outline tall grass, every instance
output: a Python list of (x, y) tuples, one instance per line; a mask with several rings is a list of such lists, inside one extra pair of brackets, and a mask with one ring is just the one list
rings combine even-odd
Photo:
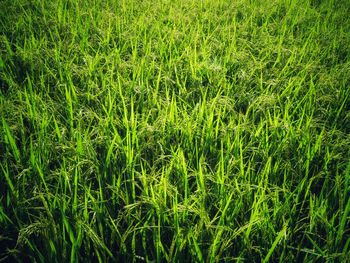
[(350, 87), (350, 5), (348, 1), (285, 0), (263, 1), (256, 0), (220, 1), (198, 0), (123, 0), (119, 1), (99, 0), (76, 1), (68, 0), (2, 0), (0, 4), (0, 106), (1, 118), (0, 141), (0, 260), (22, 262), (314, 262), (345, 262), (350, 260)]

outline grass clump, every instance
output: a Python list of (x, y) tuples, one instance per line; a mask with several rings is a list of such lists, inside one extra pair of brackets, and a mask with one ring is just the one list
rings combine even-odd
[(0, 110), (1, 114), (0, 145), (0, 259), (21, 262), (229, 262), (317, 262), (345, 262), (349, 260), (350, 228), (349, 222), (350, 202), (349, 184), (350, 176), (350, 105), (349, 101), (350, 67), (350, 4), (341, 0), (319, 1), (300, 0), (250, 1), (169, 0), (137, 1), (4, 0), (0, 4)]

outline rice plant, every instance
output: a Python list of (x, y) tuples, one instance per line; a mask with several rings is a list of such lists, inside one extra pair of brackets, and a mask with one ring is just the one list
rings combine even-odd
[(85, 0), (2, 0), (0, 7), (0, 261), (7, 262), (346, 262), (350, 261), (350, 2), (345, 0), (239, 0), (235, 1), (223, 0)]

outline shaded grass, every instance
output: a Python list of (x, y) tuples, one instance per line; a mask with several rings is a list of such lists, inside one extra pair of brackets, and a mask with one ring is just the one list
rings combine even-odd
[(246, 261), (250, 262), (345, 261), (349, 259), (349, 224), (350, 130), (349, 85), (350, 7), (347, 1), (221, 1), (59, 1), (4, 1), (0, 3), (1, 17), (0, 55), (0, 102), (2, 122), (0, 133), (1, 184), (0, 213), (2, 258), (8, 260), (46, 262), (103, 262), (126, 261), (188, 262)]

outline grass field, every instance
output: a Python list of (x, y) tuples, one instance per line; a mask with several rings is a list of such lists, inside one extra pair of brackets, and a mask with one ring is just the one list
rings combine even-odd
[(350, 262), (350, 2), (346, 0), (118, 0), (1, 0), (0, 8), (0, 262)]

